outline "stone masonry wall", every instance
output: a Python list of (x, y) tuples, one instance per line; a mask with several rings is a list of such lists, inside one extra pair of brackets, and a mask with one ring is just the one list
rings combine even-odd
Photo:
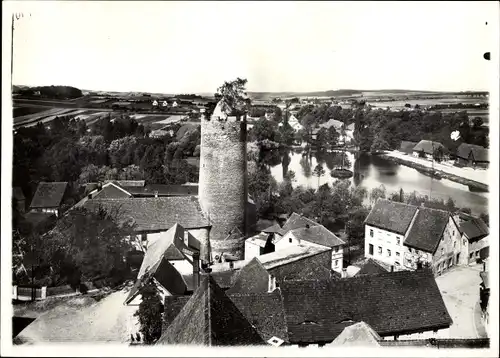
[(246, 226), (247, 185), (246, 170), (246, 122), (238, 120), (233, 117), (223, 121), (213, 117), (209, 120), (202, 118), (201, 131), (201, 141), (199, 187), (199, 200), (202, 210), (209, 219), (212, 226), (210, 233), (210, 244), (212, 251), (212, 256), (220, 255), (222, 252), (234, 255), (240, 259), (244, 259), (244, 236), (225, 240), (231, 230), (238, 228), (244, 235)]

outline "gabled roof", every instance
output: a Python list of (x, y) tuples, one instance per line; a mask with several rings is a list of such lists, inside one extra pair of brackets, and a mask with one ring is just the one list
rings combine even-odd
[(322, 225), (315, 226), (302, 228), (291, 230), (291, 233), (298, 239), (332, 248), (338, 246), (343, 245), (346, 243)]
[(331, 250), (331, 248), (318, 246), (306, 245), (293, 245), (270, 253), (259, 256), (259, 260), (266, 269), (270, 270), (277, 267), (286, 265), (300, 260), (320, 254)]
[(458, 218), (458, 226), (460, 231), (467, 236), (469, 240), (475, 241), (485, 237), (485, 236), (489, 235), (489, 229), (482, 219), (461, 213)]
[(231, 294), (237, 293), (240, 294), (249, 294), (264, 293), (268, 291), (269, 285), (269, 273), (260, 262), (258, 258), (255, 257), (236, 273), (234, 278), (234, 282), (231, 288), (226, 293)]
[(66, 190), (68, 183), (66, 182), (40, 182), (33, 198), (30, 207), (33, 208), (56, 208), (60, 206)]
[(262, 230), (263, 233), (279, 233), (281, 230), (280, 224), (276, 223), (275, 224)]
[[(215, 281), (219, 287), (223, 289), (227, 289), (231, 287), (233, 283), (235, 275), (237, 274), (238, 270), (227, 270), (225, 271), (211, 272), (211, 276)], [(186, 274), (182, 276), (187, 285), (188, 291), (194, 291), (193, 278), (193, 274)]]
[(414, 147), (413, 151), (418, 152), (423, 151), (427, 154), (433, 154), (437, 148), (442, 148), (444, 149), (444, 147), (441, 143), (434, 141), (426, 140), (422, 140)]
[(402, 203), (392, 201), (385, 199), (378, 199), (376, 203), (365, 220), (365, 224), (373, 226), (399, 234), (404, 235), (408, 229), (411, 222), (417, 210), (417, 207)]
[(321, 128), (325, 128), (327, 129), (331, 127), (334, 127), (338, 132), (344, 125), (344, 123), (343, 122), (332, 118), (328, 121), (319, 125)]
[(411, 227), (407, 237), (404, 242), (404, 245), (430, 253), (434, 253), (438, 246), (442, 235), (449, 221), (450, 213), (446, 211), (428, 208), (426, 207), (419, 207), (417, 215), (413, 224)]
[(292, 213), (285, 223), (281, 229), (280, 233), (281, 235), (285, 235), (288, 231), (295, 229), (302, 228), (306, 227), (306, 225), (313, 226), (318, 226), (319, 224), (310, 219), (296, 213)]
[(375, 260), (369, 258), (362, 266), (360, 270), (355, 274), (356, 276), (367, 275), (375, 275), (385, 273), (389, 272), (388, 271), (388, 270)]
[(102, 186), (102, 189), (97, 192), (93, 197), (97, 199), (114, 199), (129, 198), (133, 195), (116, 182), (108, 182)]
[(370, 276), (359, 276), (339, 280), (283, 281), (280, 286), (283, 297), (290, 341), (292, 343), (305, 343), (332, 342), (343, 329), (354, 322), (365, 321), (381, 336), (398, 335), (447, 328), (452, 324), (451, 320), (432, 272), (424, 271), (401, 271)]
[[(171, 260), (177, 260), (190, 259), (186, 253), (193, 252), (199, 252), (195, 245), (189, 246), (185, 244), (184, 239), (185, 230), (180, 225), (176, 224), (166, 232), (161, 233), (159, 238), (150, 245), (147, 250), (137, 276), (136, 283), (126, 299), (127, 304), (138, 294), (138, 290), (142, 281), (148, 278), (147, 274), (152, 275), (160, 282), (165, 289), (171, 293), (183, 293), (187, 290), (187, 286), (182, 277), (175, 268), (166, 261)], [(197, 240), (188, 233), (192, 242)]]
[(101, 207), (108, 211), (118, 211), (118, 216), (121, 221), (127, 221), (132, 218), (135, 223), (135, 231), (158, 231), (167, 230), (176, 223), (178, 223), (187, 229), (209, 227), (210, 225), (208, 221), (202, 213), (197, 198), (192, 196), (177, 196), (175, 197), (162, 197), (132, 198), (109, 200), (104, 200), (92, 199), (85, 202), (83, 206), (89, 210), (96, 210)]
[(472, 154), (473, 160), (480, 162), (488, 162), (488, 151), (486, 148), (476, 145), (466, 143), (462, 143), (457, 149), (457, 156), (461, 158), (468, 159), (472, 151)]
[(263, 248), (266, 246), (269, 235), (269, 234), (263, 232), (246, 239), (246, 242), (251, 243), (258, 246)]
[(209, 275), (204, 275), (201, 279), (200, 286), (194, 293), (159, 339), (157, 344), (201, 345), (208, 346), (265, 345), (265, 343), (254, 327), (231, 300)]
[(368, 325), (364, 322), (359, 322), (351, 325), (345, 328), (344, 329), (341, 334), (337, 336), (331, 345), (338, 346), (379, 346), (378, 342), (383, 339)]

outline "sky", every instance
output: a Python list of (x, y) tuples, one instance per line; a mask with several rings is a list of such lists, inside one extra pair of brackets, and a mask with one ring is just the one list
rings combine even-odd
[(403, 89), (444, 91), (487, 90), (490, 85), (492, 61), (487, 61), (482, 57), (498, 39), (494, 27), (497, 23), (498, 9), (496, 2), (386, 2), (204, 2), (44, 2), (39, 3), (23, 2), (16, 9), (30, 15), (16, 21), (14, 33), (13, 83), (27, 85), (69, 85), (84, 89), (116, 91), (137, 91), (171, 93), (213, 93), (223, 82), (237, 77), (248, 78), (248, 91), (315, 91), (335, 89)]

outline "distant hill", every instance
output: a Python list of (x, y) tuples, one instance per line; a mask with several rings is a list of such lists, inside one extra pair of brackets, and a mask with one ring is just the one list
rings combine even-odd
[(39, 86), (31, 87), (27, 86), (13, 85), (13, 93), (28, 96), (34, 96), (42, 98), (57, 99), (71, 99), (80, 97), (84, 96), (81, 90), (77, 88), (70, 86)]

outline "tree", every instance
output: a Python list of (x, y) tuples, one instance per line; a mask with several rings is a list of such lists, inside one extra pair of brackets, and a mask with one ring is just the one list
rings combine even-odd
[(317, 164), (313, 171), (313, 175), (318, 177), (318, 188), (319, 186), (320, 177), (324, 175), (325, 174), (325, 170), (323, 166), (321, 164)]
[(364, 227), (364, 221), (369, 213), (369, 209), (361, 207), (349, 212), (347, 221), (346, 226), (346, 232), (350, 239), (354, 240), (354, 242), (362, 242), (364, 235), (365, 228)]
[(128, 166), (122, 169), (122, 170), (119, 174), (119, 179), (122, 180), (142, 180), (144, 179), (144, 175), (139, 166), (132, 164)]
[(386, 197), (386, 189), (384, 185), (382, 183), (379, 187), (375, 188), (372, 189), (370, 193), (370, 200), (372, 204), (377, 202), (376, 201), (379, 199), (385, 199)]
[(441, 162), (444, 158), (445, 153), (443, 147), (440, 146), (436, 148), (433, 153), (433, 159), (438, 162)]
[(390, 150), (390, 146), (388, 142), (380, 137), (377, 136), (373, 142), (373, 143), (370, 148), (370, 150), (372, 153), (376, 153), (382, 151)]
[(479, 217), (484, 221), (487, 226), (489, 226), (489, 215), (490, 214), (482, 212), (484, 213), (481, 213)]
[(229, 82), (225, 82), (222, 86), (217, 89), (217, 96), (222, 102), (222, 109), (225, 113), (232, 114), (232, 112), (242, 113), (247, 110), (250, 104), (250, 100), (247, 96), (246, 89), (247, 79), (243, 79), (238, 77), (237, 79)]
[(163, 306), (155, 285), (152, 278), (145, 281), (139, 289), (139, 293), (142, 298), (139, 308), (134, 314), (138, 319), (140, 326), (140, 331), (142, 334), (143, 342), (147, 344), (153, 344), (161, 337), (162, 329), (162, 320)]

